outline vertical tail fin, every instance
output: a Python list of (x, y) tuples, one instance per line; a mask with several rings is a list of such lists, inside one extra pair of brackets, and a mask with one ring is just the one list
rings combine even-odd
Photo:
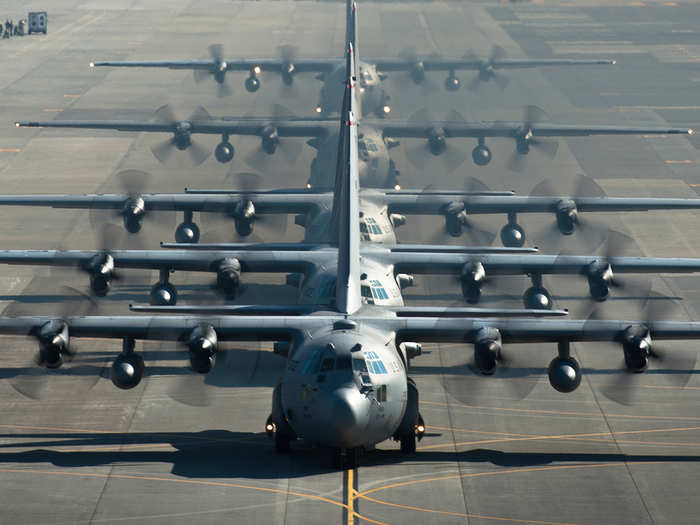
[[(346, 32), (345, 45), (347, 49), (351, 44), (354, 52), (353, 57), (354, 64), (352, 67), (352, 74), (359, 80), (359, 73), (358, 34), (358, 16), (356, 0), (346, 0)], [(356, 98), (353, 111), (357, 119), (362, 118), (361, 109), (361, 101), (359, 95), (355, 94)]]
[[(358, 36), (357, 34), (358, 30), (357, 19), (357, 5), (355, 0), (346, 0), (346, 36), (345, 40), (346, 50), (349, 44), (353, 45), (355, 66), (356, 68), (359, 60), (357, 41)], [(353, 69), (355, 76), (358, 72)]]
[(361, 306), (360, 273), (359, 191), (358, 151), (357, 124), (354, 114), (355, 104), (355, 65), (353, 47), (350, 42), (347, 47), (346, 84), (340, 126), (338, 158), (333, 209), (333, 228), (338, 246), (338, 263), (336, 287), (336, 306), (339, 312), (349, 314), (356, 312)]

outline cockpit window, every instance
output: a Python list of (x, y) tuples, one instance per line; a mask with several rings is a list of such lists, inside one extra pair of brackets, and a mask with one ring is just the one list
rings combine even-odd
[(366, 285), (361, 285), (361, 297), (367, 300), (368, 301), (366, 302), (373, 303), (373, 297), (372, 292), (370, 287)]
[(388, 373), (386, 368), (382, 361), (376, 353), (371, 351), (367, 351), (369, 352), (365, 352), (366, 365), (370, 371), (375, 374), (386, 374)]
[(344, 370), (351, 369), (352, 365), (351, 361), (353, 360), (349, 357), (340, 357), (336, 359), (336, 369), (340, 370)]
[[(372, 217), (365, 217), (364, 221), (366, 225), (366, 229), (368, 233), (376, 235), (381, 235), (382, 233), (381, 227), (377, 223), (376, 219)], [(362, 227), (361, 230), (362, 232)]]
[(366, 161), (369, 157), (368, 148), (366, 143), (362, 140), (361, 139), (358, 143), (358, 154), (359, 158)]
[(302, 371), (303, 374), (314, 374), (318, 372), (320, 365), (322, 354), (323, 353), (318, 349), (306, 363), (303, 368)]
[(333, 370), (335, 360), (332, 358), (327, 358), (322, 361), (320, 369), (321, 372), (325, 372), (328, 371)]
[(361, 358), (353, 358), (352, 361), (353, 366), (353, 370), (363, 373), (367, 373), (367, 367), (364, 359), (360, 357)]
[(370, 280), (371, 287), (371, 291), (373, 295), (375, 300), (388, 300), (389, 296), (385, 289), (379, 280)]

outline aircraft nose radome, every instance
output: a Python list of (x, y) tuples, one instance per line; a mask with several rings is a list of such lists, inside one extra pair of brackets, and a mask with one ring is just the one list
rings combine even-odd
[(369, 409), (368, 400), (356, 389), (344, 388), (334, 391), (331, 395), (329, 401), (330, 414), (329, 421), (330, 440), (339, 446), (354, 447), (363, 444), (366, 438), (365, 431), (369, 417)]

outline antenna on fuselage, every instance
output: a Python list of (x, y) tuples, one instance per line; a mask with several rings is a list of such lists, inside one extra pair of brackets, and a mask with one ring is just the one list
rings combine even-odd
[(332, 231), (338, 246), (338, 264), (336, 286), (336, 306), (339, 312), (349, 314), (356, 312), (361, 306), (360, 273), (359, 191), (359, 187), (357, 123), (354, 116), (355, 100), (355, 63), (352, 43), (347, 45), (346, 76), (346, 83), (341, 114), (338, 155), (332, 216)]

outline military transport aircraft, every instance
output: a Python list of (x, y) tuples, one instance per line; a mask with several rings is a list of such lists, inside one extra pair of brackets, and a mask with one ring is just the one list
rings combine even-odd
[[(387, 190), (360, 188), (360, 227), (363, 241), (388, 244), (397, 243), (395, 228), (406, 223), (409, 215), (435, 215), (445, 217), (445, 233), (457, 238), (465, 232), (471, 245), (491, 244), (496, 234), (473, 221), (474, 217), (483, 214), (506, 214), (507, 222), (500, 230), (500, 240), (505, 247), (516, 248), (524, 246), (527, 238), (525, 229), (518, 222), (518, 215), (534, 213), (554, 214), (555, 221), (552, 230), (544, 233), (549, 241), (557, 242), (552, 235), (577, 236), (578, 246), (593, 249), (606, 237), (599, 226), (582, 217), (591, 212), (611, 212), (696, 209), (700, 208), (700, 199), (606, 197), (602, 189), (590, 178), (580, 175), (573, 195), (560, 195), (546, 190), (547, 180), (535, 187), (537, 195), (519, 196), (507, 191), (491, 191), (477, 179), (468, 179), (469, 191), (431, 190)], [(210, 214), (224, 215), (239, 239), (245, 239), (253, 232), (257, 221), (270, 214), (296, 214), (295, 223), (305, 228), (305, 243), (326, 242), (334, 193), (303, 189), (259, 190), (258, 177), (253, 174), (237, 174), (250, 188), (239, 190), (189, 189), (184, 193), (144, 193), (150, 175), (139, 170), (127, 170), (116, 174), (125, 193), (107, 194), (54, 194), (0, 195), (0, 206), (28, 206), (76, 209), (104, 210), (108, 219), (120, 219), (129, 233), (138, 233), (148, 221), (163, 212), (183, 212), (183, 221), (175, 228), (174, 237), (177, 243), (197, 243), (200, 239), (200, 227), (193, 216), (197, 211), (203, 218)]]
[[(472, 151), (473, 162), (480, 166), (488, 165), (493, 156), (485, 141), (487, 137), (507, 137), (515, 139), (516, 149), (508, 164), (516, 172), (524, 167), (523, 157), (533, 146), (551, 157), (555, 156), (558, 144), (550, 138), (610, 134), (690, 134), (692, 130), (680, 128), (663, 128), (599, 126), (538, 125), (545, 115), (538, 107), (527, 107), (522, 123), (469, 123), (456, 111), (450, 112), (445, 120), (435, 120), (425, 111), (419, 111), (407, 121), (388, 124), (364, 120), (360, 132), (360, 174), (363, 187), (397, 188), (399, 172), (387, 151), (399, 144), (398, 137), (427, 139), (427, 148), (414, 149), (408, 160), (420, 166), (428, 153), (441, 157), (444, 170), (455, 170), (466, 158), (461, 149), (449, 145), (447, 138), (477, 138), (477, 145)], [(336, 169), (336, 146), (335, 123), (292, 119), (285, 110), (273, 116), (254, 119), (235, 118), (213, 119), (201, 106), (187, 120), (178, 120), (167, 105), (156, 111), (153, 122), (125, 121), (79, 121), (17, 122), (16, 126), (82, 128), (173, 133), (173, 137), (152, 148), (154, 155), (164, 162), (175, 149), (188, 150), (194, 163), (199, 164), (208, 158), (209, 151), (191, 138), (192, 133), (220, 134), (223, 140), (215, 147), (215, 157), (220, 163), (231, 162), (236, 152), (229, 140), (230, 135), (260, 136), (262, 149), (251, 157), (250, 163), (259, 170), (262, 159), (280, 149), (289, 161), (295, 161), (301, 149), (290, 137), (306, 137), (318, 153), (311, 166), (310, 187), (332, 187), (333, 181), (327, 177)], [(342, 59), (298, 61), (222, 61), (220, 47), (212, 48), (215, 57), (209, 61), (161, 62), (97, 62), (90, 65), (158, 66), (163, 67), (193, 68), (204, 76), (212, 73), (222, 84), (227, 70), (235, 68), (252, 71), (245, 85), (257, 90), (261, 84), (257, 76), (262, 67), (280, 70), (286, 82), (291, 83), (295, 72), (306, 71), (327, 71), (328, 76), (320, 108), (339, 107), (344, 75)], [(495, 73), (498, 68), (570, 64), (597, 63), (602, 61), (540, 60), (502, 60), (495, 56), (487, 61), (470, 59), (441, 59), (383, 60), (376, 63), (386, 70), (409, 71), (414, 79), (422, 81), (429, 70), (450, 70), (446, 85), (458, 88), (459, 82), (453, 74), (456, 69), (478, 69), (478, 79), (502, 78)], [(376, 67), (360, 63), (358, 67), (360, 86), (356, 118), (360, 119), (362, 111), (387, 113), (388, 109)], [(354, 2), (348, 0), (346, 38), (357, 50), (356, 9)]]
[[(445, 155), (444, 170), (455, 170), (466, 158), (459, 149), (450, 146), (450, 138), (476, 138), (478, 143), (472, 152), (472, 160), (479, 166), (487, 165), (494, 156), (484, 141), (488, 137), (504, 137), (514, 139), (516, 148), (508, 166), (517, 171), (523, 168), (523, 157), (529, 153), (531, 147), (540, 150), (550, 157), (555, 157), (559, 144), (551, 137), (576, 137), (598, 135), (693, 134), (693, 130), (687, 128), (656, 126), (585, 126), (558, 124), (537, 124), (545, 115), (538, 107), (530, 106), (526, 108), (523, 122), (484, 122), (468, 123), (455, 110), (450, 113), (448, 120), (428, 121), (418, 118), (407, 121), (379, 121), (361, 120), (358, 133), (362, 138), (360, 157), (366, 164), (361, 181), (365, 187), (395, 187), (398, 173), (388, 156), (388, 150), (398, 144), (396, 138), (417, 138), (426, 140), (426, 147), (415, 151), (414, 164), (424, 157)], [(309, 187), (325, 183), (325, 188), (333, 185), (326, 171), (335, 160), (326, 147), (333, 138), (335, 125), (328, 120), (321, 121), (268, 117), (235, 117), (213, 118), (200, 106), (188, 120), (177, 120), (169, 106), (164, 106), (156, 111), (154, 121), (118, 120), (92, 121), (84, 120), (22, 121), (16, 122), (16, 127), (33, 127), (107, 129), (130, 132), (172, 133), (172, 137), (151, 148), (154, 154), (160, 161), (166, 161), (174, 149), (187, 150), (195, 164), (201, 164), (210, 154), (209, 150), (191, 138), (193, 134), (220, 134), (223, 140), (215, 147), (215, 158), (224, 164), (234, 159), (235, 151), (229, 140), (231, 135), (256, 136), (261, 140), (260, 152), (271, 156), (279, 149), (288, 152), (288, 159), (292, 161), (297, 150), (287, 143), (301, 137), (311, 138), (310, 144), (321, 152), (315, 160)], [(384, 159), (385, 165), (374, 165), (374, 159)], [(314, 180), (314, 173), (321, 180)]]
[[(399, 287), (409, 285), (415, 273), (448, 274), (459, 278), (464, 298), (471, 303), (479, 302), (483, 288), (494, 282), (493, 276), (520, 274), (529, 275), (533, 285), (523, 293), (523, 302), (527, 308), (552, 308), (552, 296), (542, 283), (542, 274), (580, 274), (587, 279), (592, 299), (603, 302), (612, 289), (623, 285), (612, 273), (685, 272), (693, 272), (700, 268), (700, 259), (647, 259), (620, 257), (612, 254), (581, 256), (530, 256), (500, 253), (492, 248), (448, 246), (396, 245), (394, 227), (406, 221), (402, 212), (445, 215), (447, 231), (457, 236), (465, 228), (477, 241), (485, 235), (470, 223), (470, 213), (508, 213), (510, 221), (501, 234), (511, 247), (523, 246), (525, 232), (514, 221), (518, 211), (544, 211), (556, 214), (557, 231), (570, 234), (581, 225), (577, 208), (609, 211), (699, 206), (700, 201), (688, 199), (634, 199), (546, 197), (518, 198), (506, 192), (487, 192), (468, 194), (447, 191), (373, 190), (359, 190), (359, 219), (362, 241), (391, 243), (387, 246), (367, 244), (362, 248), (363, 261), (376, 269), (381, 278), (370, 279), (364, 284), (363, 296), (381, 303), (399, 295)], [(324, 293), (327, 299), (331, 280), (325, 277), (325, 268), (334, 267), (335, 252), (320, 248), (330, 237), (334, 194), (294, 190), (250, 191), (194, 194), (141, 194), (132, 187), (124, 195), (31, 196), (0, 196), (0, 204), (24, 204), (113, 209), (129, 230), (135, 233), (152, 210), (180, 210), (185, 212), (185, 221), (177, 228), (176, 237), (179, 241), (198, 240), (199, 228), (193, 221), (193, 211), (222, 212), (230, 217), (239, 235), (250, 235), (256, 220), (266, 213), (299, 213), (296, 222), (306, 228), (305, 244), (277, 244), (258, 245), (224, 244), (192, 246), (163, 244), (174, 251), (150, 250), (47, 251), (0, 251), (0, 263), (33, 265), (74, 266), (89, 274), (91, 289), (96, 295), (105, 295), (122, 268), (158, 269), (161, 276), (150, 292), (152, 304), (176, 304), (178, 291), (168, 278), (175, 269), (216, 273), (216, 287), (228, 298), (236, 297), (241, 283), (241, 272), (287, 272), (289, 284), (307, 283), (299, 301), (304, 304), (322, 304)], [(145, 180), (144, 174), (137, 172), (129, 180)]]
[[(414, 309), (406, 315), (401, 308), (381, 308), (363, 301), (361, 291), (363, 269), (360, 254), (359, 210), (356, 129), (351, 95), (342, 116), (340, 150), (337, 226), (337, 273), (333, 306), (280, 315), (278, 307), (251, 307), (252, 315), (242, 306), (239, 315), (61, 316), (0, 317), (0, 334), (33, 335), (39, 342), (41, 363), (52, 368), (60, 366), (70, 351), (70, 337), (122, 338), (124, 348), (111, 365), (111, 379), (118, 388), (134, 388), (142, 379), (145, 368), (143, 358), (135, 352), (135, 339), (173, 340), (186, 344), (193, 370), (204, 374), (212, 369), (220, 341), (237, 340), (275, 341), (277, 352), (288, 357), (285, 370), (273, 392), (272, 412), (266, 426), (280, 452), (288, 450), (293, 439), (302, 438), (314, 444), (334, 448), (345, 465), (355, 467), (360, 450), (392, 437), (400, 441), (402, 451), (409, 453), (416, 450), (416, 438), (425, 427), (419, 415), (419, 396), (414, 382), (407, 376), (408, 360), (419, 356), (421, 342), (442, 342), (474, 344), (474, 364), (483, 374), (491, 374), (504, 359), (503, 344), (522, 342), (556, 342), (559, 350), (547, 369), (551, 385), (560, 392), (572, 392), (581, 382), (581, 367), (570, 354), (569, 345), (575, 341), (608, 341), (621, 343), (628, 371), (644, 372), (650, 360), (660, 356), (652, 345), (652, 339), (700, 339), (700, 323), (647, 321), (559, 320), (468, 317), (462, 312), (452, 316), (450, 310)], [(346, 93), (350, 91), (355, 78), (350, 76)], [(352, 63), (352, 47), (347, 55)]]
[[(597, 65), (613, 65), (616, 61), (607, 59), (507, 59), (503, 47), (494, 46), (491, 55), (488, 59), (479, 58), (469, 52), (463, 58), (445, 58), (434, 55), (419, 57), (415, 50), (407, 49), (397, 58), (372, 58), (359, 61), (358, 44), (357, 4), (353, 0), (346, 0), (346, 43), (353, 43), (358, 61), (359, 98), (365, 112), (382, 117), (391, 113), (390, 99), (382, 84), (387, 72), (407, 72), (413, 82), (429, 88), (426, 72), (443, 71), (448, 72), (444, 88), (451, 92), (459, 89), (461, 82), (455, 71), (464, 70), (477, 71), (477, 75), (468, 84), (469, 89), (477, 89), (480, 84), (492, 80), (502, 88), (509, 80), (498, 70), (521, 68)], [(261, 72), (279, 73), (285, 86), (292, 86), (298, 73), (317, 73), (316, 78), (324, 82), (320, 95), (320, 100), (315, 110), (321, 116), (337, 113), (342, 101), (345, 72), (344, 58), (296, 58), (296, 48), (292, 46), (279, 47), (280, 58), (225, 59), (222, 45), (214, 44), (209, 47), (210, 60), (102, 61), (91, 61), (89, 67), (147, 67), (194, 70), (195, 80), (200, 81), (211, 75), (218, 84), (217, 89), (219, 96), (230, 94), (230, 88), (226, 81), (228, 71), (247, 71), (249, 75), (244, 84), (247, 92), (257, 92), (261, 86)]]

